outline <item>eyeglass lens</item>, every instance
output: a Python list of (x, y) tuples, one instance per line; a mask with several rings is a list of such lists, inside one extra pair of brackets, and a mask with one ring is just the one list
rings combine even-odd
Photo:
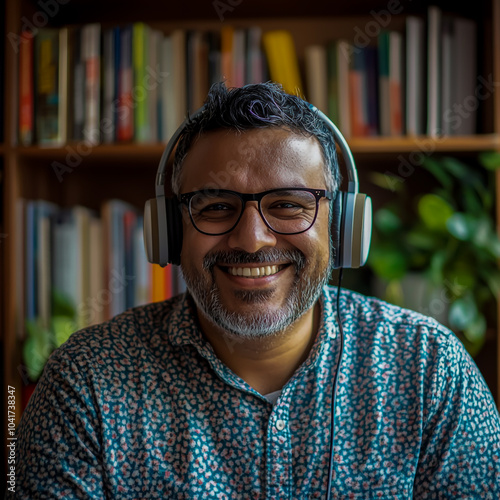
[[(271, 229), (280, 233), (291, 234), (306, 231), (312, 226), (316, 217), (317, 203), (315, 196), (310, 192), (298, 190), (288, 190), (267, 193), (262, 199), (260, 205), (261, 214)], [(194, 225), (201, 231), (210, 234), (221, 234), (234, 228), (242, 214), (243, 202), (241, 198), (234, 194), (225, 192), (201, 193), (196, 194), (191, 198), (189, 208)]]

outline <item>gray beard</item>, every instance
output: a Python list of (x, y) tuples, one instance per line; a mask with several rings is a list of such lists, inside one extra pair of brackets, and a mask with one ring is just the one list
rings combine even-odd
[[(323, 286), (328, 283), (333, 261), (331, 257), (328, 266), (322, 270), (316, 264), (306, 275), (305, 262), (305, 256), (299, 250), (289, 251), (282, 251), (274, 249), (261, 251), (251, 254), (244, 252), (217, 252), (209, 254), (204, 258), (203, 269), (209, 272), (210, 279), (204, 275), (196, 275), (182, 266), (182, 269), (187, 288), (201, 312), (215, 325), (226, 331), (230, 336), (242, 339), (259, 339), (266, 338), (283, 333), (305, 313), (312, 308), (321, 295)], [(295, 268), (295, 278), (283, 307), (276, 311), (266, 311), (265, 305), (273, 298), (274, 290), (240, 290), (235, 293), (237, 299), (255, 305), (255, 309), (250, 313), (231, 312), (221, 303), (219, 290), (216, 285), (213, 270), (216, 263), (220, 262), (226, 265), (252, 263), (271, 263), (277, 261), (289, 261)], [(262, 308), (257, 307), (261, 304)]]

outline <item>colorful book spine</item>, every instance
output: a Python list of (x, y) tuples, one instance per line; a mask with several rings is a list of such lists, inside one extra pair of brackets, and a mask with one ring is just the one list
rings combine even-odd
[(149, 103), (151, 98), (147, 87), (147, 69), (149, 49), (149, 34), (150, 28), (142, 22), (138, 22), (133, 24), (132, 33), (132, 57), (133, 63), (134, 93), (133, 97), (134, 103), (134, 140), (140, 143), (151, 141)]
[(33, 143), (34, 139), (34, 83), (33, 66), (34, 60), (33, 56), (34, 44), (34, 36), (29, 32), (26, 31), (21, 34), (21, 42), (19, 48), (20, 52), (19, 59), (19, 141), (21, 145), (29, 145)]

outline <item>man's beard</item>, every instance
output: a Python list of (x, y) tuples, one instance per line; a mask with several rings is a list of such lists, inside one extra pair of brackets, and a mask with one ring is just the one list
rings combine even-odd
[[(321, 293), (323, 286), (328, 283), (332, 268), (333, 260), (331, 254), (327, 266), (318, 261), (306, 268), (306, 259), (303, 253), (298, 250), (279, 250), (271, 248), (250, 254), (242, 251), (222, 252), (211, 252), (204, 257), (202, 273), (182, 266), (183, 273), (187, 288), (201, 312), (213, 323), (224, 330), (229, 334), (238, 338), (264, 338), (284, 332), (315, 304)], [(248, 264), (271, 264), (276, 262), (288, 262), (295, 268), (294, 280), (283, 305), (276, 311), (267, 310), (267, 303), (272, 300), (275, 290), (238, 290), (234, 292), (236, 299), (255, 306), (251, 312), (242, 313), (235, 311), (231, 312), (222, 304), (219, 290), (215, 281), (214, 268), (217, 263), (226, 266)]]

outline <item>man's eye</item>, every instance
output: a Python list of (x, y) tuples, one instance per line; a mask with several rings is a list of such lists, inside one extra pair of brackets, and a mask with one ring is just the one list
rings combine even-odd
[(215, 203), (217, 204), (212, 204), (205, 207), (201, 210), (202, 212), (213, 211), (221, 211), (234, 210), (234, 207), (231, 206), (226, 204), (220, 203)]

